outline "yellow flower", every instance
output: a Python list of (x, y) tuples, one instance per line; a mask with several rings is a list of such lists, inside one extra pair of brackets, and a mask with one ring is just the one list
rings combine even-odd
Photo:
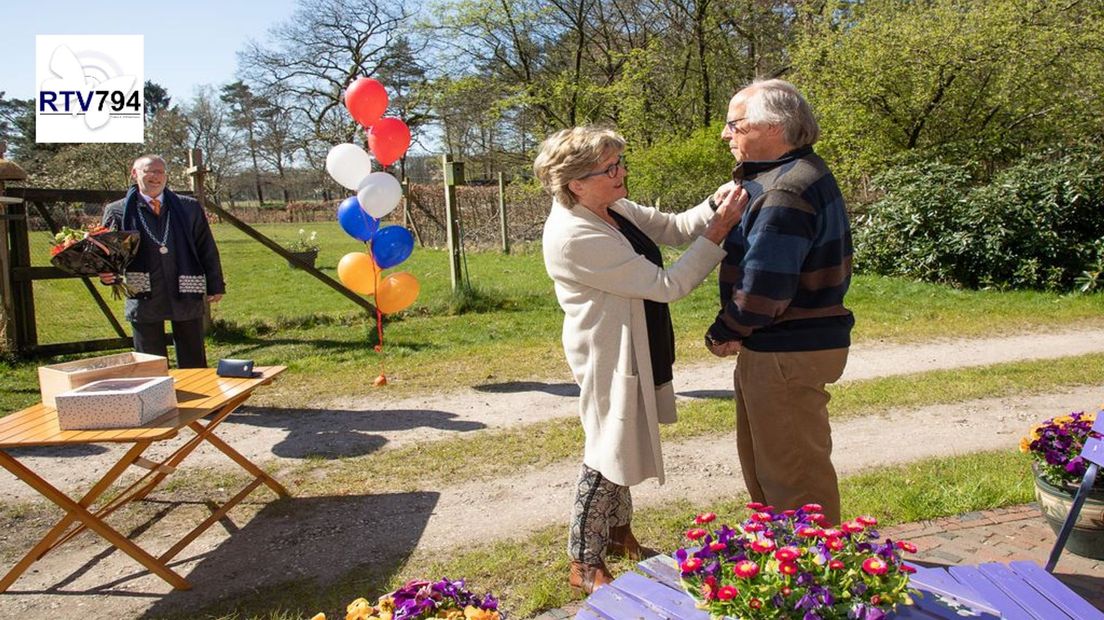
[(347, 613), (346, 620), (372, 620), (375, 609), (364, 597), (356, 599), (347, 606)]
[(1019, 446), (1021, 452), (1025, 453), (1029, 452), (1031, 440), (1026, 437), (1021, 438)]
[(326, 617), (324, 613), (319, 613), (317, 614), (310, 619), (312, 620), (326, 620)]
[(489, 610), (482, 610), (470, 605), (464, 609), (464, 617), (469, 620), (499, 620), (499, 614), (497, 611)]
[(438, 612), (438, 617), (444, 618), (447, 620), (465, 620), (464, 612), (458, 609), (451, 609), (449, 610), (442, 610)]

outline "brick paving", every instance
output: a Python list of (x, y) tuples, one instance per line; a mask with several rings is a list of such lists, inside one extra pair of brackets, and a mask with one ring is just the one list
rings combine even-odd
[[(1035, 503), (986, 511), (973, 512), (946, 518), (903, 524), (882, 529), (880, 534), (895, 540), (909, 540), (918, 546), (918, 552), (911, 558), (925, 565), (948, 565), (1029, 560), (1044, 565), (1057, 537), (1044, 521)], [(1056, 566), (1055, 576), (1099, 609), (1104, 610), (1104, 561), (1080, 557), (1067, 551), (1063, 553)], [(562, 608), (541, 613), (535, 620), (565, 620), (573, 617), (582, 605), (582, 601), (576, 601)]]

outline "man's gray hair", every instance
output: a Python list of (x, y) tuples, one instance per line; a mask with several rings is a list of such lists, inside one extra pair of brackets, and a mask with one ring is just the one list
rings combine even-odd
[(820, 129), (809, 104), (792, 83), (779, 79), (771, 79), (754, 82), (745, 89), (748, 93), (745, 103), (745, 118), (748, 123), (757, 125), (766, 124), (782, 126), (784, 139), (796, 149), (814, 144), (818, 140)]
[(136, 159), (132, 164), (132, 168), (137, 169), (140, 163), (146, 161), (152, 162), (155, 161), (159, 161), (163, 165), (167, 167), (167, 163), (165, 159), (160, 155), (156, 154), (144, 154)]

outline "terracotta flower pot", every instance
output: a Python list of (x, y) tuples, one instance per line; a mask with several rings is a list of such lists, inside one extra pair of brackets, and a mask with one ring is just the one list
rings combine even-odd
[[(317, 249), (305, 252), (291, 252), (292, 255), (307, 263), (312, 267), (314, 267), (319, 252)], [(289, 267), (296, 268), (300, 268), (300, 265), (291, 260), (287, 260)]]
[[(1096, 559), (1104, 559), (1104, 490), (1098, 483), (1089, 493), (1068, 540), (1065, 549), (1080, 556)], [(1035, 486), (1035, 495), (1044, 517), (1055, 533), (1059, 533), (1071, 507), (1077, 488), (1072, 486), (1057, 487), (1043, 480), (1039, 475), (1037, 469), (1033, 466)]]

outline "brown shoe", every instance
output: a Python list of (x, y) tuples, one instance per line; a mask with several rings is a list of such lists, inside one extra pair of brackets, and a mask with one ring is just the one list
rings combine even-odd
[(631, 525), (610, 527), (609, 531), (610, 541), (607, 547), (607, 554), (627, 557), (631, 560), (640, 561), (658, 555), (656, 550), (641, 545), (631, 531)]
[(601, 586), (613, 581), (613, 577), (603, 563), (595, 565), (572, 561), (570, 565), (569, 584), (572, 588), (588, 595)]

